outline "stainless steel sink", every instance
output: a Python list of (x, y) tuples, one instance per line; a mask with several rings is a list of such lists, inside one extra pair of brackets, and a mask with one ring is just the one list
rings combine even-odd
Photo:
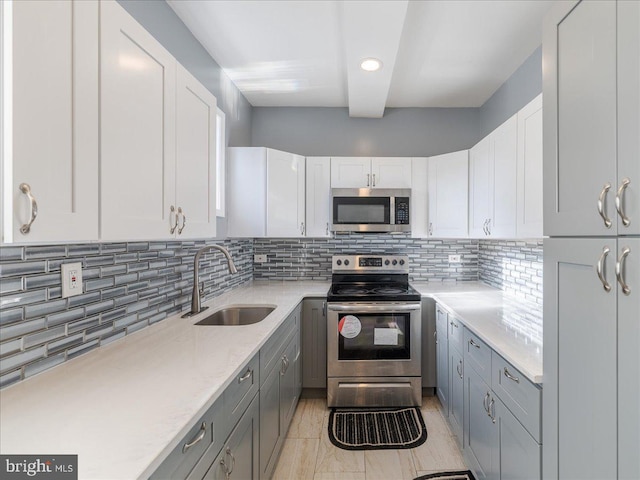
[(233, 305), (214, 312), (195, 324), (200, 326), (223, 325), (248, 325), (258, 323), (268, 316), (276, 307), (272, 305)]

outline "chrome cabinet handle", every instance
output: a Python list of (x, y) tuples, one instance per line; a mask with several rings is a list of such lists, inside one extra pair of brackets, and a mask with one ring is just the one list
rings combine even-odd
[(229, 471), (229, 475), (233, 472), (235, 465), (235, 456), (234, 456), (230, 447), (227, 447), (226, 451), (229, 455), (231, 458), (231, 468)]
[(491, 218), (487, 219), (487, 235), (491, 235)]
[(617, 191), (615, 199), (615, 203), (617, 212), (621, 219), (624, 226), (627, 227), (630, 225), (630, 219), (626, 216), (624, 212), (622, 203), (625, 191), (627, 187), (630, 183), (630, 178), (624, 178), (620, 186)]
[(454, 322), (452, 320), (450, 323), (453, 327), (458, 328), (460, 327)]
[(433, 234), (433, 226), (432, 222), (429, 222), (428, 233), (431, 237)]
[(253, 375), (253, 371), (252, 369), (248, 369), (247, 372), (240, 377), (239, 376), (238, 382), (241, 383), (242, 383), (248, 379)]
[(608, 292), (611, 290), (611, 287), (604, 276), (603, 267), (606, 257), (610, 251), (609, 247), (605, 246), (599, 259), (596, 266), (597, 275), (601, 282), (605, 291)]
[(202, 422), (199, 432), (199, 433), (193, 440), (189, 442), (184, 444), (182, 450), (183, 453), (186, 453), (187, 450), (195, 445), (201, 441), (202, 441), (206, 433), (206, 430), (207, 426), (206, 422)]
[(483, 400), (483, 406), (488, 416), (489, 414), (489, 410), (488, 403), (487, 403), (490, 397), (490, 393), (488, 392), (487, 392)]
[(177, 214), (178, 217), (182, 216), (182, 223), (180, 227), (178, 229), (178, 234), (180, 235), (184, 229), (186, 224), (186, 216), (184, 213), (184, 212), (181, 207), (178, 207)]
[(372, 186), (375, 187), (376, 185), (376, 176), (375, 172), (372, 176), (373, 182), (372, 181)]
[(495, 399), (492, 398), (490, 403), (489, 404), (489, 415), (492, 420), (493, 423), (496, 423), (495, 414)]
[(301, 222), (300, 228), (301, 234), (302, 235), (304, 235), (305, 231), (305, 227), (304, 222)]
[(598, 212), (604, 222), (605, 228), (610, 228), (613, 224), (606, 214), (605, 211), (606, 196), (611, 187), (611, 184), (607, 182), (603, 187), (600, 193), (598, 200), (597, 206)]
[[(230, 447), (227, 447), (225, 451), (225, 456), (224, 458), (220, 460), (220, 465), (221, 464), (224, 470), (226, 480), (227, 479), (229, 479), (231, 474), (232, 473), (235, 466), (235, 458)], [(231, 462), (225, 461), (227, 456), (231, 456)], [(230, 465), (227, 464), (230, 463)]]
[(31, 188), (29, 184), (25, 183), (21, 183), (19, 186), (20, 191), (25, 194), (28, 198), (30, 203), (30, 219), (28, 223), (24, 224), (20, 227), (20, 232), (25, 235), (29, 233), (31, 226), (35, 220), (37, 216), (38, 212), (38, 206), (36, 201), (34, 197), (31, 192)]
[(370, 174), (367, 174), (367, 185), (365, 186), (369, 187), (370, 185)]
[(630, 295), (631, 291), (629, 286), (626, 283), (624, 279), (624, 269), (626, 258), (630, 252), (630, 247), (623, 247), (622, 252), (618, 259), (616, 263), (616, 268), (615, 268), (617, 280), (622, 290), (623, 294)]
[(329, 224), (327, 221), (326, 226), (326, 235), (329, 235)]
[(458, 374), (461, 379), (463, 378), (462, 365), (462, 360), (460, 360), (458, 365), (456, 366), (456, 370)]
[(509, 372), (507, 367), (504, 367), (504, 376), (511, 380), (517, 382), (515, 383), (520, 383), (520, 382), (519, 378), (514, 376)]
[(487, 225), (488, 221), (488, 219), (485, 219), (484, 223), (483, 224), (483, 232), (486, 234), (484, 235), (488, 235)]
[(473, 339), (470, 339), (469, 342), (470, 345), (476, 347), (474, 348), (480, 349), (480, 345), (476, 343), (475, 343)]
[(170, 219), (172, 214), (173, 215), (175, 219), (175, 221), (171, 227), (170, 230), (171, 235), (172, 233), (173, 235), (176, 230), (178, 225), (178, 215), (175, 210), (175, 208), (172, 204), (170, 207)]
[(290, 364), (289, 360), (286, 355), (283, 355), (283, 356), (281, 360), (281, 375), (285, 375), (288, 369)]

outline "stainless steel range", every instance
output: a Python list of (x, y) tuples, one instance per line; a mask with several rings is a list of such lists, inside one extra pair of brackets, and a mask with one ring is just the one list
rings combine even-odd
[(421, 296), (408, 282), (409, 270), (408, 257), (392, 255), (339, 255), (332, 258), (332, 284), (328, 294), (327, 311), (327, 338), (328, 406), (333, 407), (364, 406), (417, 406), (421, 404)]

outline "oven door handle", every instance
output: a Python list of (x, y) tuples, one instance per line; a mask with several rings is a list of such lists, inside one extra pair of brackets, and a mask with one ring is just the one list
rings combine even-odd
[(358, 312), (362, 313), (375, 312), (387, 312), (385, 313), (416, 311), (421, 309), (421, 304), (418, 303), (414, 304), (404, 304), (388, 303), (376, 305), (345, 305), (328, 303), (327, 307), (329, 311), (346, 312)]

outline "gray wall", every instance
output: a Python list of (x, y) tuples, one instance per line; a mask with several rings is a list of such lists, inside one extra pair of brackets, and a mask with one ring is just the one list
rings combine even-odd
[(220, 108), (226, 113), (226, 124), (227, 146), (251, 146), (251, 127), (252, 107), (245, 98), (204, 48), (186, 27), (165, 1), (134, 0), (117, 0), (121, 5), (170, 52), (173, 56), (216, 96)]
[(279, 107), (253, 107), (252, 145), (269, 147), (309, 156), (428, 156), (470, 148), (480, 137), (478, 108), (443, 109), (411, 108), (387, 108), (382, 119), (349, 118), (348, 108)]
[(542, 48), (540, 45), (512, 75), (483, 105), (480, 109), (480, 138), (483, 138), (542, 92)]

